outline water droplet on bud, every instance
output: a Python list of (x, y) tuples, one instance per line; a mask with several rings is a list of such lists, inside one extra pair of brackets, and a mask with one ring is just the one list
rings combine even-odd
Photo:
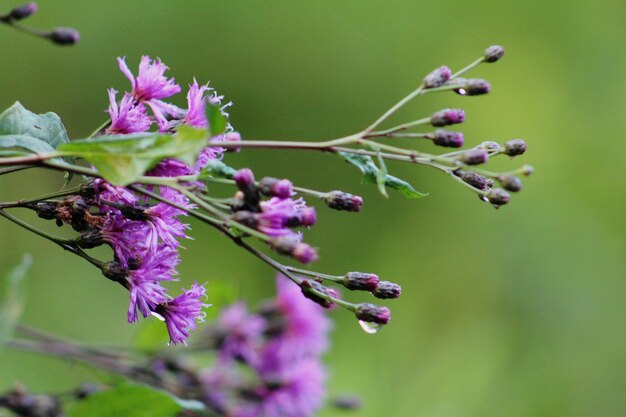
[(378, 332), (381, 329), (382, 325), (374, 323), (367, 322), (362, 320), (358, 320), (359, 324), (364, 331), (369, 334), (374, 334)]
[(463, 88), (458, 88), (460, 89), (456, 89), (455, 92), (460, 95), (467, 95), (467, 91)]

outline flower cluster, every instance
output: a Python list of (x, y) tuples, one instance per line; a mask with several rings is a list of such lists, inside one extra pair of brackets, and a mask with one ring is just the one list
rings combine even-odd
[(280, 275), (277, 279), (278, 292), (275, 300), (262, 306), (257, 313), (250, 313), (243, 303), (236, 304), (224, 310), (216, 323), (218, 336), (218, 362), (200, 377), (204, 387), (205, 402), (222, 414), (235, 417), (310, 417), (322, 404), (324, 398), (326, 374), (320, 360), (328, 345), (329, 320), (325, 317), (323, 309), (300, 296), (298, 287)]

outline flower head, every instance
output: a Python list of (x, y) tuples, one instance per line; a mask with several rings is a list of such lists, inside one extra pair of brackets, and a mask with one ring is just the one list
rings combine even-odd
[(208, 305), (202, 302), (206, 295), (204, 285), (199, 285), (196, 281), (189, 290), (183, 290), (183, 294), (160, 305), (156, 312), (164, 318), (170, 337), (171, 344), (185, 343), (191, 332), (195, 330), (198, 322), (204, 322), (205, 313), (201, 310)]
[(164, 74), (168, 67), (158, 59), (153, 61), (146, 55), (141, 58), (137, 77), (134, 76), (128, 67), (124, 58), (118, 58), (119, 67), (123, 74), (128, 78), (132, 85), (132, 94), (139, 102), (157, 99), (161, 99), (169, 97), (180, 92), (181, 90), (180, 86), (176, 84), (174, 78), (168, 79)]

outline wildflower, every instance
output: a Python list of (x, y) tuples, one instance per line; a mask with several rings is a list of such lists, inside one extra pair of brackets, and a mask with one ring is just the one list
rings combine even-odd
[(205, 115), (206, 105), (206, 99), (205, 94), (209, 89), (208, 85), (199, 86), (194, 77), (194, 82), (189, 86), (189, 90), (187, 95), (188, 107), (187, 113), (183, 119), (183, 123), (196, 127), (202, 128), (208, 126), (208, 122)]
[(141, 103), (137, 103), (134, 97), (126, 92), (118, 106), (116, 99), (117, 92), (113, 89), (108, 89), (110, 104), (108, 112), (111, 120), (111, 125), (107, 128), (106, 133), (111, 134), (126, 134), (146, 131), (151, 127), (152, 122), (146, 111), (145, 106)]
[(195, 330), (198, 322), (203, 322), (206, 314), (201, 310), (209, 305), (203, 303), (203, 299), (206, 297), (204, 285), (198, 285), (196, 281), (189, 290), (183, 290), (184, 293), (175, 298), (162, 303), (155, 311), (164, 318), (170, 337), (171, 344), (186, 343), (186, 340), (189, 336), (191, 332)]

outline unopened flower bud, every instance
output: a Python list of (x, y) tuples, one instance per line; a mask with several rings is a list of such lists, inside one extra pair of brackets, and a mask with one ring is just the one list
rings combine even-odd
[(272, 241), (271, 246), (278, 252), (284, 255), (290, 256), (299, 261), (306, 264), (317, 260), (317, 253), (310, 245), (301, 242), (294, 236), (283, 236), (276, 238)]
[(10, 11), (9, 15), (12, 20), (21, 20), (26, 18), (34, 14), (38, 9), (37, 3), (33, 2), (30, 2), (23, 5), (16, 7)]
[(299, 284), (305, 297), (315, 302), (321, 306), (325, 308), (330, 308), (334, 306), (333, 302), (315, 292), (316, 291), (330, 297), (337, 298), (338, 294), (334, 289), (326, 287), (318, 282), (309, 279), (305, 279)]
[(489, 83), (485, 80), (481, 79), (465, 79), (461, 80), (459, 79), (461, 86), (454, 90), (457, 94), (471, 96), (486, 94), (490, 92), (491, 87)]
[(104, 263), (101, 270), (103, 275), (107, 278), (113, 281), (123, 283), (127, 275), (127, 271), (121, 266), (119, 262), (115, 261), (110, 261), (105, 263)]
[(379, 277), (376, 275), (371, 273), (355, 272), (348, 272), (345, 276), (342, 283), (347, 288), (351, 290), (360, 290), (367, 291), (371, 292), (375, 290), (379, 282)]
[(504, 55), (505, 51), (503, 47), (499, 45), (493, 45), (489, 47), (484, 51), (484, 62), (489, 63), (493, 63), (498, 61)]
[(492, 141), (484, 141), (486, 142), (482, 142), (479, 146), (481, 148), (490, 151), (496, 151), (501, 149), (501, 145), (499, 143)]
[(254, 184), (255, 180), (253, 172), (247, 168), (243, 168), (235, 173), (233, 177), (238, 186), (242, 191)]
[(509, 203), (510, 199), (510, 195), (505, 191), (501, 189), (493, 189), (489, 191), (486, 197), (491, 204), (498, 206), (504, 205)]
[[(235, 132), (229, 132), (224, 135), (224, 140), (227, 142), (239, 142), (242, 140), (239, 132), (233, 131)], [(240, 152), (241, 148), (239, 147), (230, 147), (225, 149), (228, 152), (234, 152), (232, 153)]]
[(518, 192), (522, 190), (523, 186), (522, 181), (517, 177), (508, 175), (506, 176), (502, 176), (498, 177), (498, 179), (503, 188), (509, 191), (514, 192)]
[(53, 202), (38, 202), (31, 206), (33, 210), (37, 213), (38, 217), (48, 220), (56, 219), (58, 214), (58, 207), (57, 203)]
[(363, 205), (363, 200), (361, 197), (340, 191), (331, 191), (324, 196), (324, 200), (328, 207), (333, 209), (340, 210), (350, 211), (355, 212), (359, 212)]
[(527, 145), (525, 141), (521, 139), (514, 139), (506, 142), (504, 146), (504, 153), (509, 156), (515, 156), (519, 155), (524, 154), (527, 149)]
[(442, 129), (438, 129), (438, 130), (434, 132), (433, 139), (433, 143), (438, 146), (447, 147), (458, 148), (463, 146), (464, 142), (464, 135), (460, 132), (450, 131)]
[(467, 165), (477, 165), (485, 163), (488, 159), (488, 154), (485, 150), (481, 149), (470, 149), (462, 154), (459, 159), (463, 163)]
[(461, 109), (445, 109), (435, 113), (431, 117), (431, 125), (436, 127), (440, 127), (464, 122), (465, 118), (465, 112)]
[(520, 173), (525, 176), (529, 176), (530, 175), (534, 172), (534, 168), (530, 165), (526, 164), (525, 165), (524, 164), (520, 170)]
[(401, 288), (398, 284), (387, 281), (381, 281), (376, 288), (372, 293), (376, 298), (384, 299), (388, 299), (399, 298), (401, 294)]
[(446, 83), (450, 78), (452, 74), (450, 69), (446, 66), (441, 66), (430, 73), (424, 78), (423, 82), (424, 88), (432, 88), (439, 87)]
[(355, 312), (355, 316), (360, 320), (371, 323), (383, 324), (387, 324), (389, 322), (391, 314), (390, 310), (386, 307), (380, 306), (374, 304), (368, 303), (362, 303), (357, 305)]
[(301, 221), (301, 225), (307, 227), (313, 226), (316, 223), (317, 219), (316, 211), (314, 207), (304, 207), (300, 212)]
[(91, 249), (100, 246), (105, 243), (104, 237), (101, 231), (96, 229), (88, 229), (82, 231), (79, 236), (75, 241), (78, 246), (83, 249)]
[(231, 217), (235, 221), (246, 226), (251, 228), (256, 229), (258, 225), (258, 220), (255, 213), (245, 210), (236, 211)]
[(461, 178), (465, 182), (475, 188), (482, 190), (489, 188), (487, 178), (475, 172), (471, 171), (458, 171), (454, 173)]
[(279, 198), (284, 199), (290, 198), (293, 192), (293, 186), (290, 180), (284, 179), (280, 180), (276, 178), (270, 177), (263, 177), (259, 183), (259, 187), (262, 193), (269, 196), (274, 196)]
[(74, 45), (79, 41), (80, 37), (79, 32), (71, 28), (55, 28), (48, 36), (50, 40), (54, 43), (58, 45)]

